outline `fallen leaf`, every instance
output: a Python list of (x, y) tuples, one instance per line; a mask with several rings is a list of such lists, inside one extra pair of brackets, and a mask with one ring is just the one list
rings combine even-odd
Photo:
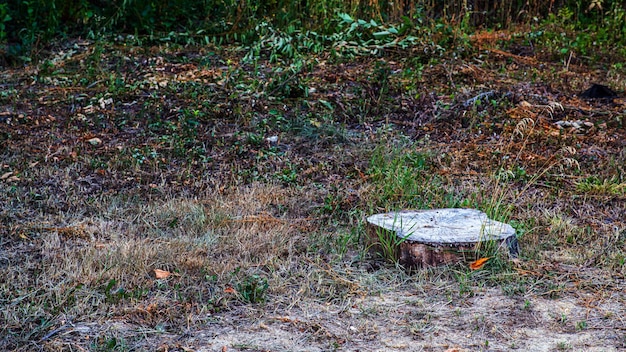
[(311, 125), (317, 128), (320, 128), (322, 124), (321, 122), (315, 119), (310, 119), (310, 121), (309, 121)]
[(7, 178), (13, 174), (12, 170), (11, 172), (7, 172), (3, 174), (0, 176), (0, 180), (3, 180)]
[(490, 258), (491, 257), (483, 257), (469, 264), (470, 269), (473, 270), (477, 270), (481, 269), (484, 265)]
[(157, 279), (164, 279), (170, 276), (171, 274), (170, 272), (158, 269), (154, 269), (154, 272)]
[(296, 323), (300, 322), (296, 319), (295, 320), (285, 316), (283, 317), (276, 317), (275, 319), (282, 321), (280, 322), (289, 323)]
[(21, 179), (16, 176), (12, 176), (8, 178), (7, 177), (6, 182), (11, 182), (18, 181)]
[(18, 234), (20, 238), (27, 240), (31, 240), (30, 239), (24, 232), (19, 232), (19, 234)]
[(90, 139), (88, 139), (87, 142), (95, 146), (100, 145), (102, 142), (102, 140), (96, 137)]
[(234, 288), (229, 286), (224, 289), (224, 293), (237, 293), (237, 292)]

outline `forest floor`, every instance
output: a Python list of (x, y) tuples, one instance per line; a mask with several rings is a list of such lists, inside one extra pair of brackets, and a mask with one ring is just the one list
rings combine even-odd
[[(588, 62), (571, 55), (563, 61), (515, 36), (502, 40), (476, 34), (462, 49), (389, 48), (374, 55), (338, 56), (323, 54), (272, 62), (263, 54), (255, 60), (243, 60), (247, 51), (234, 47), (194, 46), (164, 42), (136, 44), (131, 37), (97, 41), (71, 40), (55, 48), (37, 65), (1, 69), (0, 78), (0, 349), (22, 351), (506, 351), (614, 351), (626, 349), (626, 101), (621, 93), (609, 99), (585, 99), (579, 94), (598, 82), (618, 92), (626, 91), (626, 72), (621, 65)], [(520, 258), (496, 257), (476, 271), (461, 263), (409, 272), (366, 248), (365, 216), (404, 208), (473, 207), (515, 227), (521, 248)]]

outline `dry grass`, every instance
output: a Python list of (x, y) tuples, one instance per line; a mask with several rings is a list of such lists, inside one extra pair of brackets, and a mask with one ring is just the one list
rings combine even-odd
[[(2, 289), (5, 305), (2, 315), (6, 348), (17, 348), (13, 341), (32, 341), (20, 349), (64, 350), (63, 340), (71, 346), (89, 346), (93, 349), (151, 349), (158, 340), (211, 324), (212, 319), (237, 314), (245, 321), (262, 318), (274, 324), (288, 325), (321, 341), (366, 341), (380, 337), (390, 324), (404, 326), (402, 303), (395, 298), (390, 302), (385, 297), (406, 294), (406, 290), (417, 290), (418, 296), (447, 297), (454, 302), (472, 297), (479, 282), (492, 283), (531, 294), (567, 295), (569, 279), (551, 277), (561, 270), (544, 266), (556, 262), (575, 267), (594, 265), (620, 270), (615, 262), (624, 252), (610, 249), (620, 234), (605, 227), (591, 236), (571, 217), (563, 215), (563, 208), (548, 209), (547, 204), (514, 215), (536, 219), (535, 227), (525, 233), (522, 242), (527, 254), (538, 253), (537, 264), (526, 263), (519, 268), (528, 268), (534, 284), (525, 288), (524, 276), (493, 272), (487, 276), (468, 275), (463, 268), (433, 269), (409, 276), (385, 264), (372, 271), (372, 259), (358, 259), (365, 253), (357, 248), (342, 260), (329, 242), (334, 236), (313, 212), (307, 211), (305, 203), (316, 197), (313, 190), (258, 183), (227, 191), (211, 192), (193, 197), (153, 196), (143, 199), (116, 196), (104, 197), (91, 204), (93, 214), (65, 213), (45, 222), (59, 225), (44, 227), (22, 224), (8, 233), (3, 245)], [(410, 304), (423, 313), (395, 333), (424, 337), (443, 327), (438, 322), (455, 311), (443, 313), (433, 304), (419, 301)], [(350, 334), (333, 326), (326, 304), (332, 304), (334, 310), (350, 312)], [(250, 280), (267, 281), (267, 289), (259, 292), (259, 303), (250, 306), (242, 291)], [(165, 270), (173, 274), (165, 279), (154, 279), (154, 269)], [(466, 194), (479, 192), (469, 183), (455, 190)], [(261, 340), (257, 345), (244, 345), (254, 349), (269, 345)], [(379, 297), (387, 303), (375, 303), (366, 297)], [(476, 327), (488, 332), (494, 322)], [(92, 336), (91, 340), (75, 340), (75, 336)], [(402, 346), (404, 342), (384, 342), (390, 346)], [(580, 281), (593, 285), (597, 277)], [(520, 205), (528, 204), (526, 198), (517, 199)], [(333, 227), (335, 232), (347, 231), (339, 227)]]

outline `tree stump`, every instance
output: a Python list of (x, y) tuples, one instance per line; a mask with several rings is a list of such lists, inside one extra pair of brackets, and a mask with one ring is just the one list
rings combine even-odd
[(397, 261), (407, 269), (441, 265), (466, 260), (475, 260), (479, 249), (487, 245), (496, 246), (498, 250), (505, 248), (511, 256), (516, 257), (519, 250), (514, 228), (508, 224), (489, 219), (485, 213), (474, 209), (451, 209), (417, 210), (393, 212), (373, 215), (367, 218), (370, 249), (380, 254), (387, 259)]

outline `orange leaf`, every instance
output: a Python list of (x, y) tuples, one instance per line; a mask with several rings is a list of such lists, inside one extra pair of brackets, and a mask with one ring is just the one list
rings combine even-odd
[(226, 287), (224, 290), (224, 293), (236, 293), (237, 291), (233, 288), (229, 286), (230, 287)]
[(473, 270), (477, 270), (481, 269), (484, 265), (490, 258), (491, 257), (483, 257), (469, 264), (470, 269)]
[(164, 279), (170, 276), (171, 274), (170, 272), (158, 269), (154, 269), (154, 272), (157, 279)]

